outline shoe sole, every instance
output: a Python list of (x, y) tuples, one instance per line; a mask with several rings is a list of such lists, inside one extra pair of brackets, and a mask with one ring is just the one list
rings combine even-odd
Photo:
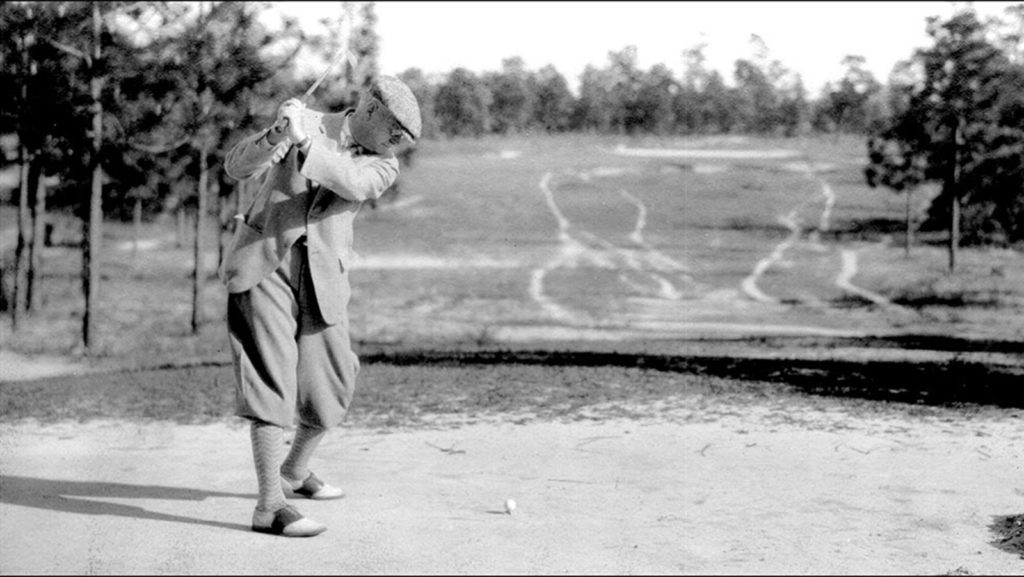
[(310, 532), (294, 534), (288, 534), (284, 531), (278, 531), (269, 527), (265, 528), (253, 526), (252, 529), (255, 532), (279, 536), (295, 538), (314, 537), (326, 531), (326, 527), (320, 529), (314, 532)]

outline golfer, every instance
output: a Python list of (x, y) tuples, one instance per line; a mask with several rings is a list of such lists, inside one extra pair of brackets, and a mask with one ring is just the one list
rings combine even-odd
[[(393, 149), (420, 136), (421, 122), (419, 107), (409, 87), (394, 77), (380, 76), (362, 92), (357, 108), (333, 114), (307, 110), (299, 99), (290, 99), (279, 105), (275, 125), (243, 139), (228, 152), (225, 165), (226, 174), (238, 180), (263, 177), (262, 185), (249, 208), (238, 219), (236, 231), (218, 272), (228, 291), (227, 319), (236, 383), (236, 414), (251, 421), (251, 438), (259, 495), (252, 521), (252, 530), (291, 537), (314, 536), (326, 530), (326, 525), (305, 517), (285, 501), (286, 493), (317, 500), (343, 498), (343, 490), (323, 481), (309, 470), (309, 459), (328, 429), (341, 423), (352, 400), (360, 362), (351, 347), (347, 307), (350, 296), (348, 273), (353, 253), (353, 220), (363, 203), (377, 199), (395, 181), (400, 168)], [(291, 448), (282, 463), (285, 427), (297, 426)]]

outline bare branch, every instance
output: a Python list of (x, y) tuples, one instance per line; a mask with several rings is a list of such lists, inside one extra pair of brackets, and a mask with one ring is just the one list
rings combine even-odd
[(124, 12), (129, 11), (138, 7), (142, 7), (152, 4), (149, 2), (142, 1), (139, 1), (117, 7), (117, 10)]
[(191, 137), (185, 136), (177, 142), (160, 146), (156, 145), (148, 145), (139, 143), (131, 142), (128, 143), (130, 147), (136, 150), (153, 154), (160, 154), (169, 152), (189, 143)]
[(171, 20), (175, 17), (174, 10), (167, 1), (161, 1), (159, 2), (155, 2), (151, 4), (154, 9), (166, 20)]
[(280, 59), (282, 64), (293, 62), (295, 58), (303, 48), (303, 43), (299, 42), (289, 54), (283, 55)]
[(42, 39), (56, 48), (67, 53), (85, 60), (88, 65), (92, 66), (92, 59), (87, 53), (68, 45), (62, 43), (56, 40), (46, 36), (41, 36)]

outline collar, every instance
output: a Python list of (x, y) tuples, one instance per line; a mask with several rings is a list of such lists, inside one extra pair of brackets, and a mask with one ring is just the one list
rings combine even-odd
[(350, 120), (355, 111), (351, 109), (344, 113), (344, 118), (341, 133), (344, 139), (344, 147), (358, 154), (365, 155), (374, 154), (372, 151), (363, 147), (356, 142), (351, 133)]

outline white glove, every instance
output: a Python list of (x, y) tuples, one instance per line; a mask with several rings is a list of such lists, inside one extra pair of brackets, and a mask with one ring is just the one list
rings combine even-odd
[(272, 160), (272, 163), (276, 164), (282, 161), (286, 157), (290, 147), (286, 146), (279, 146), (274, 148), (271, 160)]
[(302, 125), (302, 113), (306, 106), (297, 98), (291, 98), (282, 103), (278, 108), (275, 126), (275, 131), (279, 132), (284, 131), (290, 140), (295, 143), (303, 141), (306, 137), (305, 131)]

